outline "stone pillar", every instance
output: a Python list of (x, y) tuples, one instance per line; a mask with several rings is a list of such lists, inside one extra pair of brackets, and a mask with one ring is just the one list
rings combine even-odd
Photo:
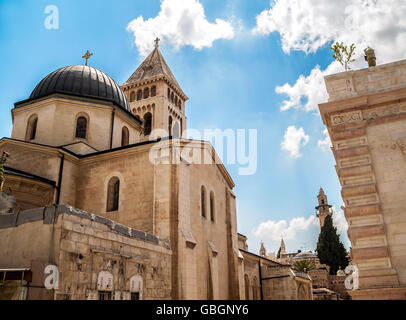
[(361, 70), (341, 73), (324, 77), (329, 95), (329, 102), (319, 105), (323, 123), (327, 126), (332, 143), (332, 149), (336, 162), (336, 169), (342, 188), (341, 194), (345, 204), (344, 211), (349, 226), (348, 235), (352, 246), (351, 257), (359, 272), (359, 289), (349, 292), (354, 299), (406, 299), (406, 293), (406, 213), (406, 159), (401, 146), (406, 136), (406, 59), (397, 62)]

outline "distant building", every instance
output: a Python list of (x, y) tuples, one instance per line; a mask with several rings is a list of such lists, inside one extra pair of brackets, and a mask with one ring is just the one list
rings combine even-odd
[(246, 243), (247, 239), (244, 235), (239, 234), (239, 250), (243, 258), (243, 274), (245, 290), (239, 294), (249, 300), (312, 300), (312, 282), (310, 277), (305, 273), (296, 271), (288, 264), (281, 263), (272, 258), (274, 254), (268, 255), (262, 242), (259, 255), (248, 251), (248, 247)]
[(318, 196), (317, 195), (318, 200), (318, 204), (315, 208), (317, 212), (317, 216), (319, 219), (320, 223), (320, 227), (323, 227), (324, 225), (325, 218), (328, 216), (332, 216), (333, 212), (331, 211), (332, 206), (328, 204), (327, 197), (324, 192), (324, 191), (321, 187)]

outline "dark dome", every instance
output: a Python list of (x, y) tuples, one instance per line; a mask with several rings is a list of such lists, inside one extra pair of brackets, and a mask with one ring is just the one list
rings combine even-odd
[(58, 69), (42, 79), (30, 95), (30, 100), (44, 97), (54, 93), (59, 93), (83, 97), (99, 99), (111, 102), (128, 111), (130, 110), (127, 100), (123, 92), (116, 82), (109, 76), (103, 72), (95, 68), (82, 65), (74, 65)]

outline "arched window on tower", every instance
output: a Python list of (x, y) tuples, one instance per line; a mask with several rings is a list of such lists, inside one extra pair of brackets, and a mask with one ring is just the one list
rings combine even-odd
[(147, 112), (144, 116), (144, 122), (143, 120), (144, 130), (144, 135), (149, 135), (151, 133), (152, 129), (152, 114), (149, 112)]
[(172, 127), (173, 121), (172, 116), (169, 116), (168, 125), (168, 132), (169, 136), (172, 136)]
[(120, 182), (118, 178), (116, 177), (112, 177), (114, 178), (111, 178), (108, 184), (107, 199), (107, 212), (110, 212), (117, 211), (119, 207), (119, 200)]
[(174, 100), (174, 94), (172, 91), (171, 96), (171, 101), (173, 104)]
[(214, 193), (212, 190), (210, 193), (210, 217), (212, 222), (215, 222), (215, 200)]
[(136, 101), (135, 100), (135, 93), (133, 90), (130, 94), (130, 102)]
[(37, 127), (38, 119), (37, 115), (32, 115), (29, 119), (27, 125), (26, 135), (26, 139), (27, 141), (34, 140), (36, 136)]
[(173, 138), (178, 139), (180, 138), (180, 133), (179, 122), (177, 121), (176, 120), (173, 126)]
[(151, 91), (151, 97), (157, 96), (156, 95), (156, 86), (152, 86)]
[(87, 131), (87, 120), (85, 117), (81, 116), (79, 118), (78, 116), (76, 127), (76, 133), (75, 137), (78, 138), (82, 139), (86, 139)]
[(168, 87), (167, 94), (169, 100), (171, 96), (171, 92), (169, 88)]
[(201, 188), (201, 213), (202, 217), (206, 217), (206, 189), (203, 185)]
[(178, 104), (178, 98), (179, 97), (175, 96), (175, 106), (179, 105)]
[(122, 129), (122, 133), (121, 146), (125, 146), (129, 145), (129, 131), (127, 127), (125, 125)]
[(149, 96), (149, 88), (145, 88), (144, 91), (144, 99), (148, 98)]
[(141, 100), (142, 98), (142, 90), (138, 90), (137, 93), (137, 101)]

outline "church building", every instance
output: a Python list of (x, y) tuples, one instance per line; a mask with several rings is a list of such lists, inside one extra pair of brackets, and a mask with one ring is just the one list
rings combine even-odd
[[(4, 166), (5, 188), (0, 194), (0, 277), (11, 287), (1, 286), (0, 294), (9, 298), (48, 299), (240, 299), (240, 283), (244, 283), (239, 277), (242, 257), (238, 249), (236, 214), (236, 198), (233, 192), (234, 183), (209, 142), (180, 138), (188, 126), (185, 112), (187, 97), (164, 60), (156, 40), (155, 49), (121, 87), (107, 73), (86, 64), (63, 67), (51, 73), (41, 80), (26, 100), (15, 103), (12, 113), (13, 127), (11, 137), (0, 139), (0, 152), (6, 159)], [(59, 287), (48, 291), (44, 286), (46, 275), (43, 270), (50, 265), (57, 266), (59, 274)], [(212, 160), (209, 164), (195, 161), (197, 157)]]

